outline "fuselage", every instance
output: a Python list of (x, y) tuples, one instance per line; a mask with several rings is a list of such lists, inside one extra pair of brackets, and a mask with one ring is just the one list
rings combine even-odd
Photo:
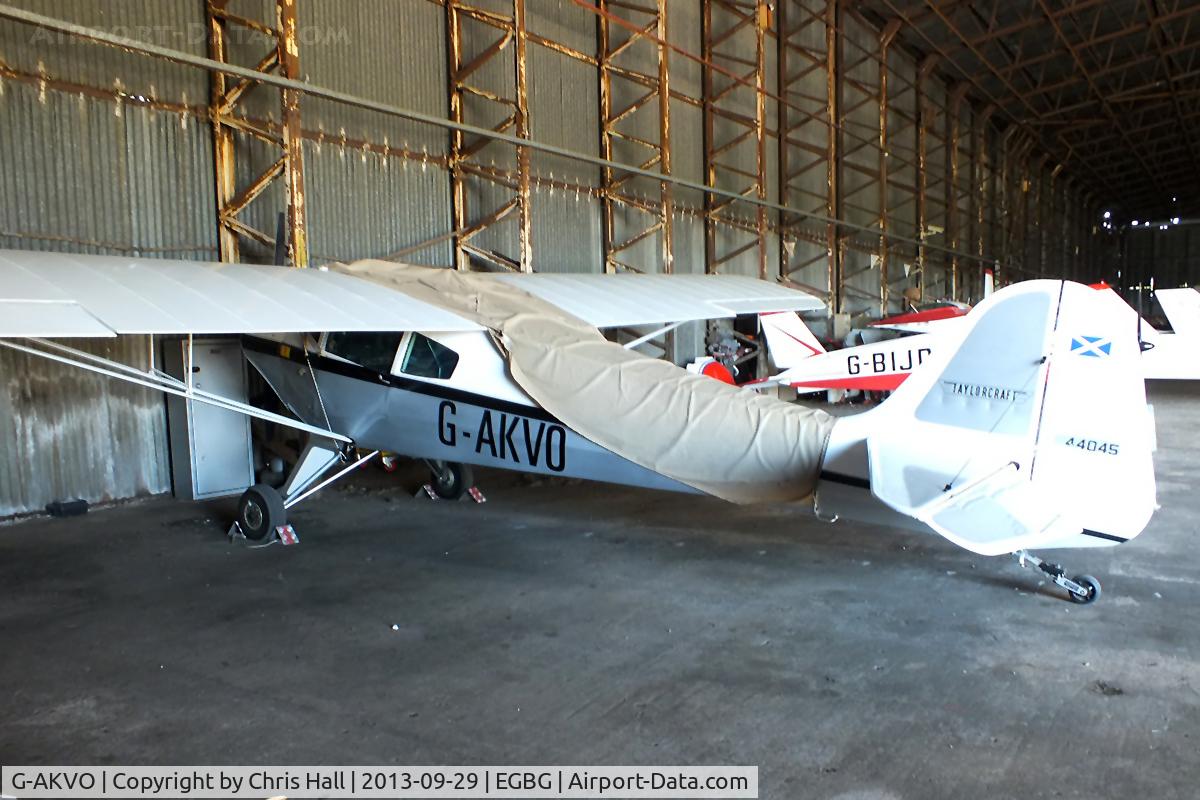
[[(545, 475), (585, 479), (675, 492), (702, 493), (694, 488), (639, 465), (583, 437), (537, 405), (510, 377), (504, 358), (486, 332), (378, 334), (391, 340), (370, 341), (371, 334), (323, 336), (318, 340), (297, 335), (242, 338), (247, 357), (293, 413), (304, 422), (336, 430), (352, 438), (360, 448), (384, 450), (414, 458), (456, 462)], [(829, 434), (813, 505), (797, 506), (826, 520), (842, 518), (930, 533), (929, 526), (884, 504), (872, 494), (867, 440), (872, 431), (902, 423), (885, 402), (871, 411), (839, 418)], [(438, 354), (436, 358), (416, 358), (421, 349)], [(1080, 547), (1103, 544), (1078, 537)]]
[[(676, 492), (701, 493), (696, 489), (642, 467), (586, 439), (541, 409), (509, 376), (503, 356), (484, 332), (403, 333), (387, 371), (367, 367), (336, 353), (337, 343), (326, 338), (305, 343), (300, 336), (244, 337), (246, 356), (293, 413), (308, 424), (329, 426), (353, 438), (360, 447), (384, 450), (415, 458), (458, 462), (530, 473), (586, 479)], [(836, 516), (927, 531), (919, 522), (889, 509), (871, 495), (865, 444), (867, 427), (854, 416), (838, 419), (827, 447), (815, 511), (824, 518)], [(405, 358), (414, 345), (413, 336), (425, 337), (453, 351), (459, 358), (445, 378), (414, 375)], [(317, 392), (308, 364), (315, 372)]]
[[(415, 458), (456, 462), (552, 476), (572, 477), (689, 493), (697, 490), (641, 467), (584, 438), (536, 405), (508, 376), (503, 359), (485, 332), (402, 333), (390, 365), (364, 366), (328, 348), (328, 339), (306, 352), (299, 337), (244, 338), (245, 354), (290, 410), (303, 421), (337, 430), (351, 437), (359, 447), (389, 451)], [(457, 355), (455, 366), (445, 378), (414, 374), (413, 365), (404, 363), (414, 346), (432, 340)], [(316, 379), (308, 371), (310, 362)]]

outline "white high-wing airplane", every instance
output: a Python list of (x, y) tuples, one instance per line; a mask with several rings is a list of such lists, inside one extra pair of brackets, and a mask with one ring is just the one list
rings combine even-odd
[[(1111, 546), (1141, 534), (1155, 509), (1152, 418), (1145, 400), (1134, 314), (1120, 299), (1071, 282), (1043, 280), (1008, 287), (978, 305), (885, 404), (857, 416), (839, 418), (713, 381), (605, 339), (598, 328), (821, 307), (815, 298), (766, 282), (730, 276), (560, 275), (482, 274), (363, 261), (326, 270), (0, 251), (0, 346), (297, 428), (311, 437), (281, 493), (263, 484), (248, 488), (239, 502), (237, 523), (248, 537), (261, 538), (285, 523), (286, 510), (384, 449), (430, 462), (440, 491), (452, 496), (466, 489), (471, 464), (714, 495), (735, 502), (801, 502), (826, 519), (846, 517), (936, 533), (973, 552), (986, 555), (1013, 553), (1044, 571), (1078, 603), (1096, 600), (1100, 583), (1029, 555), (1027, 549)], [(179, 336), (240, 334), (246, 356), (296, 418), (270, 413), (196, 387), (190, 367), (181, 381), (155, 368), (115, 363), (50, 339), (126, 335)], [(1078, 351), (1082, 340), (1093, 342), (1098, 355)], [(372, 452), (355, 460), (355, 446)]]
[[(809, 353), (780, 344), (784, 358), (775, 362), (781, 371), (759, 383), (787, 385), (801, 392), (814, 392), (832, 389), (884, 391), (894, 390), (939, 347), (943, 337), (966, 318), (962, 314), (947, 314), (940, 317), (915, 320), (899, 317), (878, 326), (911, 334), (838, 350)], [(1135, 322), (1144, 350), (1141, 360), (1143, 378), (1166, 380), (1200, 380), (1200, 292), (1190, 288), (1157, 290), (1155, 294), (1167, 315), (1174, 332), (1158, 331), (1146, 321)], [(772, 353), (781, 334), (771, 329), (770, 318), (764, 317), (763, 324)], [(1085, 339), (1077, 343), (1077, 348), (1091, 353), (1093, 343)], [(1116, 296), (1112, 289), (1104, 285), (1093, 285), (1101, 293)]]

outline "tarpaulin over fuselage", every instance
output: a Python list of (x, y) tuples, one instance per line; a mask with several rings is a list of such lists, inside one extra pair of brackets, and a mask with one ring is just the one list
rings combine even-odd
[(596, 328), (497, 276), (369, 260), (330, 266), (335, 270), (382, 285), (460, 315), (487, 328), (506, 357), (512, 378), (535, 402), (583, 436), (633, 462), (702, 491), (736, 503), (808, 501), (815, 490), (826, 444), (835, 419), (825, 412), (804, 408), (690, 373), (666, 361), (645, 356), (605, 339)]

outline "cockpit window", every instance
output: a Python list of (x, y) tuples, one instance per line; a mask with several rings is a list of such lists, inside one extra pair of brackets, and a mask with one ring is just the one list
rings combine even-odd
[(456, 352), (433, 340), (419, 333), (413, 332), (410, 338), (407, 350), (400, 368), (401, 372), (419, 377), (439, 379), (447, 379), (451, 377), (460, 357)]
[(403, 333), (399, 332), (338, 332), (329, 334), (326, 341), (325, 348), (328, 352), (372, 370), (382, 373), (390, 373)]

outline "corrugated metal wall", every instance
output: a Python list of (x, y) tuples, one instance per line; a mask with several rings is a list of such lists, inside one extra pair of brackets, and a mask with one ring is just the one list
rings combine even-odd
[[(188, 107), (206, 100), (208, 80), (197, 71), (9, 23), (0, 23), (0, 63), (7, 69), (0, 81), (0, 232), (0, 247), (211, 260), (216, 259), (211, 131)], [(77, 497), (99, 501), (169, 490), (162, 395), (7, 350), (0, 353), (0, 516), (39, 509), (52, 500)], [(199, 54), (205, 53), (202, 20), (192, 0), (150, 0), (97, 3), (86, 0), (29, 1), (17, 4), (51, 15)], [(82, 348), (130, 363), (146, 363), (146, 339), (129, 337), (113, 341), (83, 341)], [(65, 90), (40, 82), (42, 75), (73, 86)], [(180, 19), (201, 23), (200, 29), (180, 25)]]
[[(164, 402), (160, 393), (107, 379), (102, 376), (0, 348), (0, 517), (37, 509), (54, 500), (80, 497), (95, 502), (166, 491), (171, 487), (168, 473)], [(83, 350), (128, 363), (147, 364), (148, 340), (144, 337), (120, 337), (116, 339), (72, 342)]]
[[(217, 231), (208, 76), (199, 70), (0, 20), (0, 193), (0, 247), (205, 259), (217, 257)], [(940, 80), (925, 81), (918, 97), (916, 63), (896, 47), (888, 53), (888, 192), (882, 196), (870, 174), (880, 169), (880, 32), (848, 13), (839, 28), (843, 76), (838, 148), (842, 220), (875, 227), (884, 200), (888, 230), (999, 261), (1002, 278), (1014, 280), (1043, 273), (1092, 278), (1085, 260), (1091, 217), (1079, 192), (1040, 161), (1034, 166), (966, 101), (957, 107), (959, 169), (951, 182), (949, 89)], [(441, 238), (404, 256), (407, 261), (449, 266), (453, 261), (449, 133), (442, 129), (307, 97), (301, 102), (310, 250), (313, 262), (384, 256)], [(160, 396), (5, 355), (0, 360), (0, 517), (68, 495), (100, 500), (168, 489)], [(446, 7), (435, 0), (298, 0), (302, 78), (318, 85), (442, 117), (449, 113)], [(767, 100), (767, 197), (804, 212), (826, 213), (828, 124), (824, 0), (780, 0), (805, 21), (795, 42), (804, 55), (781, 81), (778, 30), (767, 33), (764, 85), (800, 111), (781, 149), (781, 102)], [(533, 153), (530, 207), (535, 270), (599, 272), (604, 262), (599, 169), (576, 161)], [(531, 137), (591, 156), (600, 153), (599, 68), (532, 42), (527, 46)], [(18, 0), (40, 13), (203, 56), (208, 54), (203, 1), (192, 0)], [(923, 281), (927, 298), (951, 291), (949, 257), (931, 250), (922, 267), (916, 246), (894, 242), (882, 251), (878, 236), (853, 234), (840, 241), (844, 311), (880, 311), (882, 255), (889, 265), (889, 307), (898, 307), (903, 290)], [(690, 181), (705, 181), (703, 67), (674, 51), (670, 56), (672, 173)], [(823, 293), (831, 291), (825, 223), (807, 221), (783, 238), (775, 211), (766, 243), (768, 268)], [(598, 18), (570, 0), (526, 0), (529, 32), (595, 57)], [(679, 188), (674, 196), (674, 269), (701, 273), (707, 263), (703, 196)], [(702, 51), (702, 2), (669, 0), (667, 26), (670, 43), (696, 55)], [(239, 133), (236, 143), (239, 175), (253, 175), (278, 157), (271, 147)], [(277, 181), (243, 214), (246, 223), (273, 232), (284, 195)], [(487, 63), (471, 80), (506, 96), (514, 90), (511, 52)], [(280, 119), (279, 92), (260, 86), (240, 106), (246, 115), (274, 123)], [(511, 198), (509, 189), (473, 180), (467, 201), (477, 216)], [(516, 216), (481, 233), (476, 243), (506, 254), (517, 250)], [(252, 65), (263, 55), (264, 40), (248, 33), (230, 41), (231, 61)], [(495, 41), (495, 32), (472, 24), (464, 28), (464, 56), (472, 59)], [(959, 296), (978, 297), (981, 261), (959, 262)], [(273, 0), (234, 0), (238, 14), (273, 22)], [(513, 147), (493, 145), (475, 159), (500, 169), (515, 168)], [(758, 273), (755, 247), (721, 265), (724, 272)], [(754, 93), (741, 88), (724, 105), (745, 118), (755, 115)], [(722, 52), (753, 57), (754, 28), (742, 29)], [(716, 224), (716, 249), (737, 250), (747, 233)], [(136, 340), (98, 344), (131, 361), (144, 357), (144, 344)], [(649, 74), (656, 70), (652, 44), (631, 49), (629, 64)], [(753, 147), (738, 145), (727, 160), (737, 171), (754, 172)], [(713, 139), (722, 142), (740, 133), (738, 124), (718, 117)], [(754, 226), (755, 207), (738, 202), (727, 215)], [(478, 0), (477, 7), (511, 15), (511, 0)], [(786, 191), (778, 168), (784, 148), (794, 149)], [(475, 98), (470, 122), (500, 112)], [(633, 256), (654, 268), (653, 236)], [(246, 242), (245, 259), (269, 259), (266, 247)], [(919, 229), (917, 187), (926, 194), (924, 233)], [(653, 112), (640, 121), (649, 140), (657, 137)], [(918, 167), (920, 125), (928, 152), (924, 171)]]

